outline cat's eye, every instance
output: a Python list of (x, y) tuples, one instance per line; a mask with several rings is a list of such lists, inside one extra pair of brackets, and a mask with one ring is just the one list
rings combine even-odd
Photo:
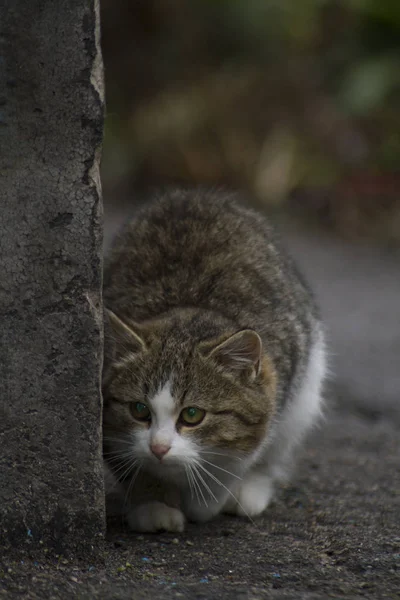
[(135, 419), (141, 421), (149, 421), (151, 418), (150, 410), (149, 409), (144, 403), (138, 402), (134, 402), (131, 408), (131, 410), (132, 414)]
[(205, 411), (199, 408), (195, 407), (188, 407), (184, 408), (180, 414), (180, 419), (181, 423), (187, 426), (195, 426), (200, 424), (203, 420), (205, 416)]

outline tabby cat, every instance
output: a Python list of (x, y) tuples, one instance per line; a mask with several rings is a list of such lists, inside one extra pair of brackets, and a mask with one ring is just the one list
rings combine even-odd
[(116, 240), (106, 262), (104, 281), (105, 322), (104, 399), (104, 454), (107, 465), (125, 489), (126, 518), (132, 529), (139, 531), (183, 531), (186, 521), (206, 521), (222, 511), (252, 517), (261, 514), (271, 501), (277, 483), (286, 480), (296, 448), (321, 413), (321, 386), (325, 370), (324, 332), (308, 288), (283, 250), (265, 217), (241, 205), (235, 198), (218, 192), (179, 189), (161, 194), (140, 210)]

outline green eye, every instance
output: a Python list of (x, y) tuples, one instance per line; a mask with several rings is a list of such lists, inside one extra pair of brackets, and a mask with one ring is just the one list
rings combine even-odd
[(189, 426), (195, 426), (201, 423), (206, 415), (205, 411), (199, 408), (195, 407), (188, 407), (183, 409), (180, 415), (180, 419), (183, 424)]
[(144, 404), (140, 402), (135, 402), (132, 407), (131, 411), (133, 416), (136, 420), (143, 421), (149, 421), (151, 418), (150, 411), (148, 407)]

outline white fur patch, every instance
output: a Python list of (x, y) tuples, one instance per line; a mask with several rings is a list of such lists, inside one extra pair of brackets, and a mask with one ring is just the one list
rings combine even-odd
[(266, 454), (269, 465), (268, 473), (276, 480), (285, 480), (290, 465), (294, 450), (302, 440), (304, 436), (321, 415), (322, 411), (322, 385), (326, 371), (326, 354), (323, 334), (321, 330), (316, 341), (311, 348), (308, 365), (299, 389), (286, 407), (277, 426), (273, 436), (272, 442), (268, 449)]
[(152, 415), (152, 422), (150, 432), (151, 443), (171, 446), (176, 431), (176, 407), (171, 392), (171, 385), (169, 380), (160, 391), (151, 399), (150, 404)]
[(266, 509), (272, 498), (274, 493), (274, 486), (269, 476), (257, 473), (250, 473), (239, 485), (235, 485), (232, 489), (232, 495), (225, 504), (224, 511), (231, 514), (236, 514), (241, 516), (254, 517), (258, 516)]
[(170, 507), (163, 503), (154, 501), (149, 503), (140, 505), (131, 509), (127, 515), (127, 519), (131, 529), (140, 532), (154, 532), (162, 530), (170, 532), (183, 532), (185, 525), (185, 518), (182, 512), (175, 508)]
[(150, 403), (154, 414), (158, 421), (163, 421), (172, 416), (175, 412), (175, 405), (174, 400), (171, 393), (171, 384), (169, 380), (152, 399)]
[(321, 389), (326, 370), (326, 356), (323, 337), (321, 333), (318, 339), (311, 349), (309, 358), (308, 367), (303, 379), (300, 390), (289, 407), (282, 424), (289, 438), (296, 440), (302, 437), (304, 431), (308, 429), (320, 415), (322, 403)]
[[(140, 459), (145, 461), (151, 472), (162, 479), (174, 481), (180, 483), (185, 476), (184, 465), (192, 460), (198, 458), (198, 450), (195, 444), (181, 436), (176, 429), (176, 424), (179, 414), (179, 410), (176, 405), (171, 392), (171, 384), (169, 380), (148, 403), (152, 417), (149, 429), (140, 429), (134, 433), (134, 452)], [(169, 446), (170, 448), (161, 461), (155, 457), (150, 448), (152, 444)]]

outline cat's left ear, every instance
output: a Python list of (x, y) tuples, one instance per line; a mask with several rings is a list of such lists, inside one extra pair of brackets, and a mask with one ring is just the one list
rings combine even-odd
[(114, 350), (114, 359), (119, 360), (129, 353), (136, 353), (144, 351), (147, 348), (138, 325), (127, 320), (123, 321), (113, 312), (111, 310), (105, 309), (108, 327), (106, 329), (106, 334), (112, 335)]
[(241, 372), (246, 371), (251, 372), (257, 376), (260, 372), (262, 355), (262, 342), (260, 337), (254, 330), (246, 329), (238, 332), (221, 342), (216, 341), (214, 344), (207, 342), (202, 345), (201, 351), (203, 355), (213, 359), (220, 365), (230, 371), (237, 372)]

